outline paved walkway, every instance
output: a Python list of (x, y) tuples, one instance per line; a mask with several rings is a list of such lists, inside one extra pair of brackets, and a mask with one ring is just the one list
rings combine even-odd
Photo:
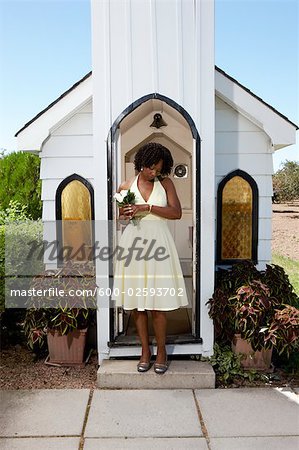
[(30, 390), (2, 391), (0, 404), (1, 414), (0, 449), (5, 450), (29, 449), (34, 450), (100, 450), (107, 449), (180, 450), (184, 449), (211, 450), (299, 450), (299, 391), (286, 388), (250, 389), (211, 389), (194, 390), (188, 389), (166, 390)]

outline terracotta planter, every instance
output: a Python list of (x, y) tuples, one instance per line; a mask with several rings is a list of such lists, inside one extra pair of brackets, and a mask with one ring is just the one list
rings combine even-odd
[(72, 331), (65, 335), (61, 335), (61, 333), (57, 330), (49, 330), (47, 334), (47, 338), (49, 354), (49, 364), (56, 364), (72, 366), (84, 366), (84, 355), (86, 340), (87, 332), (87, 328), (82, 330), (76, 330)]
[(241, 362), (242, 367), (246, 369), (265, 370), (269, 369), (271, 364), (272, 353), (272, 349), (263, 349), (259, 351), (254, 352), (250, 344), (245, 339), (244, 341), (238, 333), (234, 337), (232, 344), (232, 349), (234, 353), (241, 353), (247, 355)]

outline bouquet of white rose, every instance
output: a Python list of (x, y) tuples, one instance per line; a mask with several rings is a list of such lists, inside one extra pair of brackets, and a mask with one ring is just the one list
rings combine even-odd
[(128, 189), (129, 190), (121, 190), (120, 193), (115, 193), (114, 197), (119, 207), (122, 207), (129, 204), (134, 204), (135, 202), (135, 194)]
[[(115, 193), (114, 195), (114, 199), (115, 199), (118, 206), (118, 207), (122, 207), (129, 204), (135, 204), (135, 194), (128, 189), (129, 190), (121, 190), (120, 193)], [(134, 224), (135, 226), (138, 222), (137, 218), (133, 218), (129, 220)]]

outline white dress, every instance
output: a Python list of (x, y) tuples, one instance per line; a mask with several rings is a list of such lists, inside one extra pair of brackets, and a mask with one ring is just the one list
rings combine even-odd
[[(139, 311), (150, 310), (156, 310), (167, 311), (189, 306), (185, 284), (176, 247), (172, 236), (167, 224), (168, 220), (152, 213), (145, 212), (140, 215), (136, 225), (131, 222), (127, 225), (117, 245), (123, 250), (123, 255), (129, 255), (129, 249), (134, 246), (135, 250), (131, 252), (131, 258), (121, 258), (115, 254), (114, 261), (114, 280), (112, 298), (114, 306), (122, 307), (126, 310), (138, 309)], [(160, 206), (167, 206), (167, 198), (166, 191), (156, 176), (152, 192), (146, 203), (137, 187), (138, 174), (129, 189), (135, 194), (135, 204), (150, 204)]]

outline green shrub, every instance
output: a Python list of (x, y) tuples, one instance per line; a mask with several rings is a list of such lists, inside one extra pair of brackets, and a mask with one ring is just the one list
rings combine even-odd
[(202, 358), (203, 361), (209, 361), (213, 368), (216, 374), (218, 383), (226, 385), (233, 383), (236, 379), (240, 379), (252, 381), (259, 377), (255, 370), (245, 371), (244, 370), (241, 365), (241, 361), (243, 357), (243, 355), (233, 353), (229, 346), (221, 346), (216, 343), (214, 345), (214, 353), (212, 357), (208, 358)]
[(10, 201), (14, 199), (18, 204), (26, 206), (29, 215), (35, 220), (41, 218), (42, 210), (41, 191), (40, 168), (40, 160), (39, 156), (19, 151), (21, 152), (13, 152), (6, 155), (1, 154), (0, 163), (0, 177), (1, 181), (0, 186), (0, 210), (6, 210), (9, 206)]
[[(33, 221), (25, 206), (15, 201), (10, 201), (9, 205), (4, 211), (0, 209), (0, 294), (1, 346), (11, 343), (13, 344), (17, 343), (22, 339), (23, 333), (20, 324), (24, 320), (25, 308), (19, 308), (19, 303), (17, 299), (14, 305), (10, 298), (9, 305), (11, 307), (5, 309), (5, 302), (9, 297), (8, 289), (16, 283), (18, 275), (22, 274), (27, 275), (30, 268), (30, 273), (38, 273), (43, 262), (37, 259), (33, 259), (29, 262), (25, 259), (26, 249), (28, 250), (31, 241), (34, 241), (41, 246), (42, 240), (42, 224), (41, 220)], [(22, 286), (22, 281), (26, 280), (25, 276), (24, 279), (18, 279), (18, 284)]]
[(299, 163), (295, 161), (290, 161), (286, 160), (283, 164), (283, 167), (274, 174), (273, 179), (273, 186), (275, 194), (276, 200), (281, 202), (290, 201), (297, 199), (299, 199)]

